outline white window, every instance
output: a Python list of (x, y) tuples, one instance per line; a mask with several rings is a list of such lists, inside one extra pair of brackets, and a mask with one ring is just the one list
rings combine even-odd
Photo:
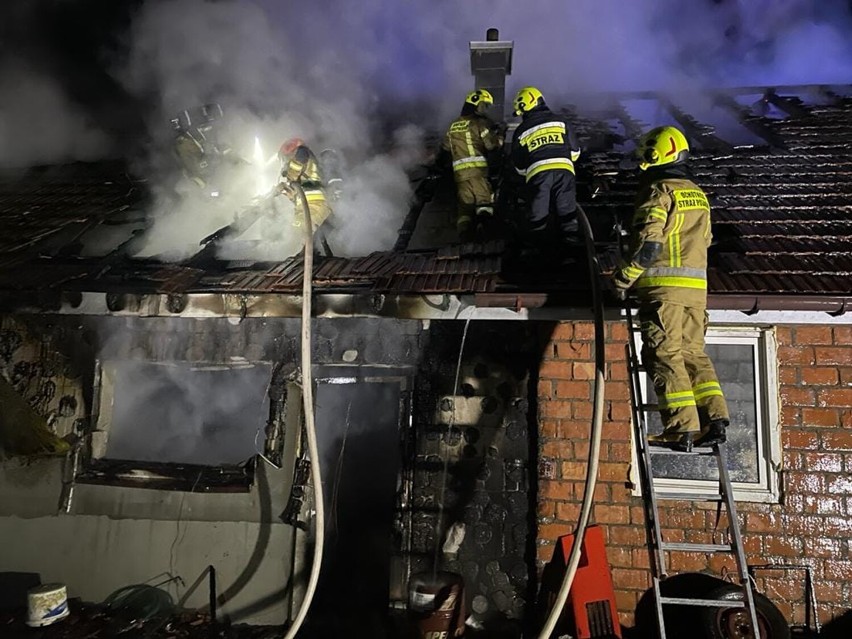
[[(781, 460), (779, 407), (775, 334), (773, 330), (759, 327), (710, 327), (706, 336), (707, 352), (714, 364), (729, 408), (731, 423), (727, 432), (728, 466), (736, 500), (775, 503), (779, 500), (778, 472)], [(656, 488), (661, 491), (709, 494), (718, 493), (718, 472), (715, 457), (704, 456), (699, 458), (669, 455), (653, 455), (652, 460)], [(649, 432), (654, 433), (663, 429), (658, 412), (647, 412), (646, 416)], [(641, 385), (648, 403), (654, 403), (656, 398), (646, 373), (642, 373)], [(634, 446), (634, 461), (631, 478), (638, 491)]]

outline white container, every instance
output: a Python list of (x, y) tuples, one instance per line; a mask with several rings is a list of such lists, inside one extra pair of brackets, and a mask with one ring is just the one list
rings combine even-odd
[(31, 589), (27, 592), (28, 604), (28, 616), (27, 625), (33, 627), (47, 626), (68, 616), (69, 612), (66, 587), (62, 584), (45, 584)]

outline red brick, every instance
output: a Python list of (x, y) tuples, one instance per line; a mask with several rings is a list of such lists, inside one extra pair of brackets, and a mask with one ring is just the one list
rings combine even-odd
[(777, 326), (775, 329), (776, 338), (777, 338), (779, 345), (788, 345), (792, 344), (793, 338), (793, 331), (792, 327), (781, 326)]
[(852, 325), (837, 325), (833, 327), (834, 337), (834, 343), (839, 346), (852, 346)]
[(572, 366), (573, 376), (574, 380), (591, 380), (595, 378), (596, 368), (595, 364), (590, 362), (573, 362)]
[(823, 565), (823, 577), (828, 580), (848, 581), (852, 572), (852, 561), (842, 560), (826, 560)]
[(558, 420), (546, 419), (541, 419), (539, 422), (539, 435), (543, 438), (554, 438), (558, 437), (558, 427), (559, 423)]
[(627, 402), (618, 401), (608, 402), (607, 411), (607, 421), (616, 421), (629, 422), (632, 417), (632, 410), (631, 405)]
[(628, 548), (609, 548), (606, 550), (607, 558), (611, 566), (616, 567), (622, 567), (629, 568), (633, 566), (632, 559), (632, 550)]
[(805, 387), (783, 386), (781, 389), (781, 397), (783, 404), (787, 405), (802, 406), (813, 406), (814, 402), (815, 394), (814, 390)]
[(574, 442), (574, 459), (579, 460), (587, 460), (589, 455), (590, 443), (587, 438), (583, 440), (579, 440)]
[[(812, 494), (824, 492), (824, 485), (823, 476), (807, 472), (787, 471), (784, 476), (787, 492), (794, 494)], [(768, 532), (776, 529), (763, 529)]]
[(619, 463), (606, 462), (600, 464), (598, 477), (602, 480), (617, 481), (627, 481), (629, 478), (629, 468), (627, 464)]
[(852, 406), (852, 388), (832, 388), (830, 389), (820, 389), (817, 393), (817, 403), (819, 406), (832, 407), (847, 407)]
[(554, 550), (555, 544), (551, 543), (547, 543), (538, 546), (536, 552), (537, 559), (541, 562), (548, 562), (552, 558)]
[(588, 340), (593, 340), (595, 336), (594, 325), (592, 322), (576, 322), (574, 325), (574, 339), (579, 341)]
[(540, 380), (537, 385), (537, 395), (539, 399), (545, 398), (546, 399), (550, 399), (554, 397), (553, 386), (553, 382), (548, 379), (546, 380)]
[(626, 524), (630, 523), (630, 518), (629, 507), (625, 506), (608, 505), (598, 504), (594, 510), (595, 519), (598, 523), (607, 524)]
[(621, 547), (626, 546), (630, 547), (645, 546), (645, 533), (643, 528), (636, 526), (607, 526), (608, 545), (614, 547)]
[(802, 383), (812, 385), (836, 385), (839, 381), (839, 369), (832, 367), (806, 367), (801, 370)]
[(679, 552), (675, 553), (670, 553), (669, 564), (673, 572), (699, 572), (705, 570), (708, 566), (709, 556), (703, 553), (690, 553)]
[(612, 383), (605, 386), (605, 396), (607, 400), (625, 400), (625, 402), (630, 400), (630, 391), (629, 386), (625, 383)]
[(799, 326), (794, 329), (794, 343), (801, 345), (827, 345), (833, 343), (832, 327), (823, 325), (814, 325), (810, 326)]
[(571, 459), (574, 457), (573, 452), (573, 446), (572, 442), (561, 439), (555, 439), (553, 440), (545, 441), (540, 448), (541, 455), (548, 457), (559, 459)]
[(555, 388), (556, 396), (560, 398), (571, 399), (583, 399), (587, 400), (591, 398), (592, 388), (590, 383), (585, 381), (555, 381)]
[(784, 366), (779, 369), (779, 382), (783, 385), (795, 385), (799, 383), (799, 371), (804, 369), (793, 367)]
[(616, 590), (628, 589), (641, 590), (647, 589), (650, 584), (650, 574), (646, 571), (635, 569), (613, 568), (611, 572), (614, 586)]
[(803, 425), (801, 414), (801, 409), (793, 406), (782, 406), (780, 418), (782, 426), (788, 427), (789, 426), (799, 426)]
[[(833, 495), (852, 495), (852, 477), (841, 475), (841, 476), (829, 478), (826, 482), (826, 492)], [(850, 520), (849, 525), (846, 532), (852, 532), (852, 520)]]
[(591, 420), (593, 409), (592, 401), (584, 401), (582, 402), (572, 402), (572, 416), (574, 419)]
[(617, 361), (625, 359), (625, 348), (623, 344), (605, 344), (605, 361)]
[(626, 342), (629, 337), (628, 327), (625, 322), (610, 322), (605, 326), (608, 330), (608, 338), (612, 341)]
[(570, 322), (558, 322), (553, 328), (550, 338), (553, 341), (570, 341), (574, 335), (574, 325)]
[(782, 433), (782, 438), (784, 442), (783, 449), (816, 449), (819, 447), (820, 439), (817, 432), (800, 430), (786, 429)]
[(564, 481), (552, 480), (540, 480), (538, 485), (539, 489), (539, 498), (545, 499), (562, 500), (569, 500), (573, 498), (573, 483)]
[(571, 418), (572, 406), (570, 402), (562, 401), (544, 401), (539, 404), (539, 412), (541, 417), (548, 418)]
[(570, 342), (559, 342), (555, 344), (556, 358), (564, 360), (575, 360), (588, 361), (592, 360), (592, 353), (591, 344), (586, 342), (579, 342), (574, 341)]
[(561, 478), (568, 480), (578, 480), (585, 479), (586, 475), (586, 465), (584, 462), (574, 461), (566, 461), (561, 464)]
[(804, 466), (805, 470), (812, 472), (831, 472), (835, 473), (843, 471), (843, 455), (836, 453), (815, 452), (813, 453), (805, 453), (803, 456)]
[(802, 539), (799, 537), (784, 537), (768, 536), (764, 538), (764, 551), (767, 556), (774, 556), (788, 558), (801, 556), (804, 546)]
[(571, 379), (572, 371), (570, 363), (557, 360), (552, 360), (548, 361), (544, 361), (539, 368), (539, 379), (543, 381), (554, 379)]
[(626, 363), (609, 363), (608, 366), (607, 380), (618, 381), (628, 380), (628, 373)]
[(840, 415), (839, 411), (827, 408), (802, 408), (802, 423), (804, 426), (827, 427), (835, 427), (840, 425)]
[(579, 503), (558, 502), (556, 505), (556, 516), (557, 520), (571, 523), (576, 525), (579, 519), (580, 507)]
[(538, 501), (536, 510), (539, 520), (545, 520), (543, 519), (551, 520), (557, 518), (557, 502), (549, 500)]
[[(813, 365), (815, 361), (814, 349), (812, 347), (800, 346), (779, 346), (777, 353), (779, 362), (781, 366), (800, 366)], [(832, 362), (824, 362), (827, 364)]]
[(840, 380), (840, 384), (845, 386), (852, 385), (852, 367), (841, 367), (838, 369)]
[(570, 439), (576, 442), (587, 441), (589, 436), (590, 429), (590, 425), (588, 421), (565, 420), (560, 420), (558, 431), (560, 437)]
[(608, 444), (609, 453), (608, 457), (609, 461), (627, 464), (631, 462), (631, 447), (629, 443), (623, 442), (612, 442)]
[(573, 533), (573, 527), (570, 525), (562, 523), (547, 523), (539, 526), (538, 533), (538, 539), (541, 540), (555, 541), (561, 536)]
[(819, 346), (814, 348), (814, 360), (817, 365), (836, 365), (847, 366), (852, 365), (852, 347), (821, 347)]
[(746, 513), (744, 530), (751, 534), (759, 532), (774, 532), (780, 529), (780, 517), (774, 513)]

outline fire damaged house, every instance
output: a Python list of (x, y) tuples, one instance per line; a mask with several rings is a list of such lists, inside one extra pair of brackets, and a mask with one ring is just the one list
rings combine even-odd
[[(40, 167), (3, 175), (0, 185), (0, 432), (4, 456), (0, 465), (0, 570), (67, 584), (69, 596), (96, 603), (129, 584), (159, 584), (185, 609), (207, 608), (217, 618), (272, 626), (292, 621), (306, 590), (316, 535), (303, 394), (311, 385), (325, 516), (325, 548), (319, 581), (305, 628), (322, 633), (357, 627), (384, 637), (412, 610), (412, 587), (424, 574), (452, 573), (464, 580), (457, 617), (472, 636), (515, 636), (536, 631), (542, 617), (541, 576), (561, 537), (575, 531), (586, 476), (596, 367), (590, 275), (582, 258), (547, 270), (507, 257), (503, 240), (461, 245), (443, 232), (454, 203), (451, 179), (415, 182), (416, 195), (393, 250), (357, 257), (315, 256), (312, 271), (311, 371), (302, 370), (303, 254), (272, 260), (225, 259), (206, 247), (183, 261), (135, 256), (124, 248), (143, 230), (148, 184), (119, 162)], [(631, 144), (650, 124), (677, 123), (692, 143), (691, 170), (712, 201), (714, 243), (710, 255), (708, 347), (733, 413), (727, 446), (745, 551), (760, 595), (773, 606), (758, 609), (763, 637), (790, 637), (788, 626), (818, 626), (849, 612), (852, 588), (852, 91), (849, 87), (742, 88), (687, 98), (652, 94), (602, 96), (562, 107), (578, 128), (584, 152), (578, 167), (579, 199), (594, 231), (598, 263), (605, 274), (617, 264), (618, 222), (630, 215), (637, 178), (620, 164)], [(625, 347), (631, 335), (616, 297), (607, 297), (605, 312), (605, 393), (603, 435), (592, 519), (602, 530), (620, 623), (628, 629), (643, 622), (642, 599), (651, 583), (641, 493), (637, 476)], [(674, 542), (712, 543), (719, 523), (714, 503), (670, 502), (660, 505), (660, 526)], [(660, 486), (687, 496), (714, 492), (713, 468), (672, 458), (656, 469)], [(722, 580), (737, 570), (730, 553), (672, 553), (672, 572), (706, 573)], [(739, 626), (735, 616), (715, 613), (706, 623)]]

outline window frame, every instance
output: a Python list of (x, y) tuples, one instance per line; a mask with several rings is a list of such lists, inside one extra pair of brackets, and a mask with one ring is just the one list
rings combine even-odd
[[(250, 492), (254, 482), (260, 450), (241, 464), (206, 465), (174, 462), (156, 462), (140, 460), (125, 460), (104, 458), (107, 448), (111, 421), (102, 412), (103, 403), (115, 395), (114, 378), (105, 371), (114, 359), (97, 359), (95, 364), (92, 400), (93, 406), (91, 418), (87, 429), (80, 463), (74, 474), (77, 483), (164, 490), (215, 493)], [(249, 365), (269, 366), (270, 378), (267, 393), (269, 408), (267, 424), (274, 423), (280, 428), (285, 418), (283, 406), (278, 406), (273, 399), (271, 391), (276, 377), (276, 367), (273, 361), (240, 361), (238, 366), (231, 362), (190, 362), (186, 360), (165, 360), (141, 359), (135, 361), (140, 364), (166, 365), (173, 364), (190, 364), (194, 367), (206, 367), (210, 366), (232, 368)]]
[[(780, 422), (780, 394), (778, 376), (777, 340), (775, 328), (770, 326), (709, 326), (705, 338), (707, 344), (751, 345), (755, 376), (754, 383), (756, 427), (758, 431), (757, 448), (759, 481), (755, 483), (731, 481), (735, 501), (761, 503), (780, 503), (780, 475), (782, 460)], [(667, 493), (709, 495), (718, 494), (718, 481), (689, 479), (654, 478), (655, 489)], [(631, 455), (632, 461), (630, 475), (634, 496), (642, 496), (638, 473), (638, 461), (636, 455), (635, 429), (631, 427)], [(643, 396), (647, 398), (648, 374), (643, 372), (640, 376), (640, 385)], [(637, 328), (635, 335), (637, 352), (641, 352), (641, 335)], [(646, 411), (646, 421), (651, 411)], [(724, 386), (726, 380), (719, 380)]]

